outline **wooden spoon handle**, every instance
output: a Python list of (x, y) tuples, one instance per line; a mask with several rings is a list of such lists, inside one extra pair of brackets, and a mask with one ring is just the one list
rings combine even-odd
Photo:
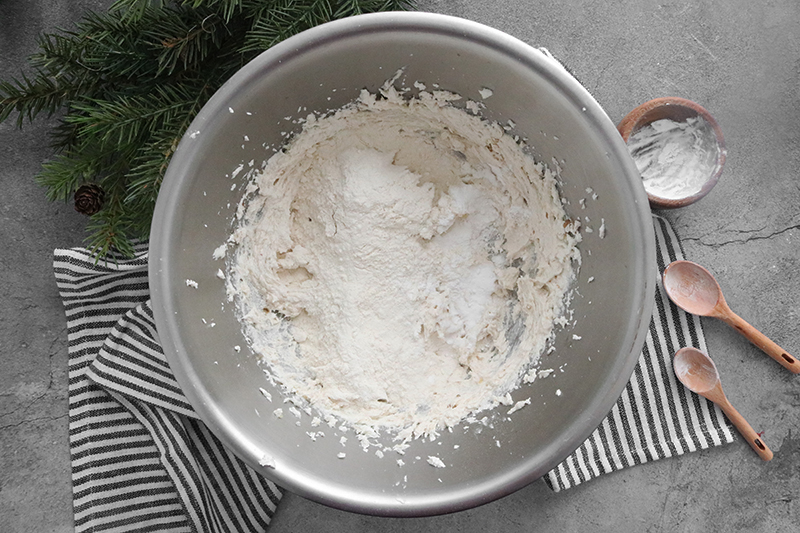
[(777, 344), (729, 309), (725, 309), (720, 314), (721, 319), (738, 331), (755, 345), (780, 364), (795, 374), (800, 373), (800, 362)]
[(763, 460), (768, 461), (773, 458), (773, 453), (766, 445), (763, 440), (753, 429), (737, 410), (727, 401), (717, 403), (728, 418), (738, 430), (752, 448)]

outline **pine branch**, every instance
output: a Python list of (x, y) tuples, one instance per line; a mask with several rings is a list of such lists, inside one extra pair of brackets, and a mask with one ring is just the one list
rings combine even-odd
[(116, 0), (109, 9), (110, 13), (120, 14), (124, 21), (136, 22), (140, 20), (148, 9), (159, 9), (167, 6), (171, 2), (168, 0)]
[(191, 5), (192, 8), (198, 8), (204, 6), (216, 10), (226, 22), (232, 20), (237, 13), (242, 13), (245, 0), (184, 0), (182, 5)]
[(204, 104), (226, 80), (260, 52), (282, 40), (311, 27), (335, 19), (368, 12), (409, 9), (414, 2), (406, 0), (117, 0), (107, 13), (88, 13), (73, 30), (40, 36), (38, 52), (29, 59), (33, 72), (0, 83), (0, 123), (15, 115), (18, 128), (42, 115), (62, 115), (50, 138), (57, 155), (44, 165), (36, 179), (51, 201), (68, 201), (82, 185), (99, 186), (98, 205), (103, 207), (89, 218), (87, 243), (98, 257), (119, 253), (130, 256), (133, 252), (132, 242), (147, 239), (158, 191), (169, 163), (184, 132)]
[(108, 13), (104, 14), (88, 13), (73, 32), (66, 32), (62, 35), (45, 35), (39, 39), (40, 52), (31, 57), (32, 66), (55, 77), (65, 77), (73, 79), (87, 78), (106, 83), (137, 77), (146, 79), (152, 76), (158, 68), (151, 62), (155, 51), (154, 47), (141, 38), (143, 31), (150, 25), (158, 23), (157, 12), (151, 11), (148, 18), (142, 20), (135, 24), (126, 23), (119, 14)]
[(192, 107), (192, 97), (185, 88), (172, 86), (156, 86), (149, 94), (131, 96), (121, 95), (112, 100), (93, 99), (83, 102), (75, 102), (72, 106), (73, 113), (64, 118), (64, 122), (76, 126), (79, 137), (96, 139), (105, 144), (110, 142), (122, 144), (135, 142), (166, 123), (174, 121), (178, 117), (184, 119)]
[(276, 0), (269, 2), (253, 2), (261, 5), (262, 9), (258, 10), (252, 29), (246, 37), (242, 51), (262, 51), (285, 39), (314, 26), (337, 19), (359, 14), (381, 11), (395, 11), (412, 9), (414, 2), (410, 0)]
[(98, 259), (109, 255), (112, 251), (120, 254), (124, 257), (132, 257), (134, 252), (132, 241), (136, 239), (134, 235), (129, 233), (132, 224), (126, 220), (124, 211), (119, 208), (115, 209), (107, 208), (91, 216), (91, 220), (86, 229), (89, 234), (85, 241), (91, 253)]
[(91, 180), (97, 171), (97, 160), (84, 154), (68, 151), (57, 155), (51, 160), (43, 164), (42, 170), (36, 177), (37, 183), (46, 188), (47, 199), (53, 201), (67, 201), (82, 184)]
[(77, 145), (71, 149), (63, 151), (50, 160), (42, 165), (42, 170), (36, 177), (36, 183), (46, 188), (46, 197), (52, 201), (67, 201), (82, 184), (93, 182), (98, 182), (106, 179), (110, 176), (114, 179), (118, 176), (127, 172), (129, 162), (138, 148), (136, 144), (123, 145), (110, 144), (102, 145), (91, 140)]
[[(184, 69), (190, 68), (203, 62), (212, 51), (216, 51), (221, 45), (222, 40), (228, 36), (228, 30), (221, 18), (214, 13), (209, 13), (205, 17), (190, 21), (182, 18), (176, 20), (177, 24), (172, 27), (155, 27), (145, 33), (146, 37), (152, 42), (160, 44), (161, 49), (158, 55), (159, 73), (171, 74), (180, 66)], [(189, 12), (196, 15), (198, 12)]]
[(360, 14), (384, 11), (398, 11), (407, 10), (413, 8), (413, 1), (395, 0), (347, 0), (336, 3), (340, 5), (334, 14), (335, 19), (343, 18)]
[[(177, 147), (183, 134), (190, 124), (190, 117), (194, 117), (199, 111), (207, 97), (202, 90), (196, 92), (194, 101), (187, 102), (187, 112), (178, 116), (176, 121), (163, 124), (160, 130), (150, 135), (150, 139), (145, 145), (141, 147), (131, 161), (130, 169), (127, 176), (129, 182), (125, 202), (131, 205), (142, 199), (146, 205), (149, 201), (154, 204), (163, 178), (166, 172), (169, 162)], [(144, 225), (149, 233), (149, 217)]]
[(328, 0), (276, 0), (269, 8), (262, 11), (247, 36), (242, 51), (259, 51), (267, 49), (281, 41), (311, 27), (333, 20), (334, 8)]
[(32, 79), (23, 73), (21, 79), (13, 78), (9, 81), (0, 82), (0, 122), (5, 121), (13, 112), (17, 112), (17, 127), (22, 127), (25, 117), (30, 123), (43, 111), (50, 115), (60, 108), (68, 97), (77, 93), (77, 88), (64, 88), (51, 78), (43, 75)]
[(181, 7), (189, 7), (193, 9), (198, 9), (204, 7), (210, 8), (221, 15), (226, 22), (234, 18), (235, 14), (243, 12), (243, 5), (247, 0), (178, 0), (174, 2), (167, 0), (117, 0), (111, 7), (111, 12), (121, 12), (127, 20), (135, 21), (143, 17), (148, 8), (154, 7), (161, 8), (166, 7), (168, 4), (173, 3)]

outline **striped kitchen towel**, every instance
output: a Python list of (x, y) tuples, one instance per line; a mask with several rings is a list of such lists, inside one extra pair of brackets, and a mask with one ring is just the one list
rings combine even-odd
[[(282, 494), (279, 488), (250, 469), (222, 446), (197, 417), (174, 378), (160, 348), (149, 300), (146, 245), (139, 245), (133, 259), (114, 257), (97, 264), (86, 249), (56, 249), (54, 265), (57, 282), (67, 315), (69, 346), (69, 422), (76, 531), (144, 531), (253, 532), (266, 530)], [(733, 441), (733, 435), (721, 412), (706, 400), (691, 393), (676, 381), (671, 368), (671, 356), (678, 347), (690, 345), (706, 349), (699, 320), (675, 308), (659, 288), (655, 311), (645, 347), (630, 382), (610, 414), (583, 445), (544, 478), (556, 492), (621, 468)], [(659, 268), (683, 256), (677, 238), (665, 220), (654, 216)]]
[(159, 346), (149, 299), (146, 246), (138, 246), (134, 259), (115, 257), (97, 264), (86, 249), (60, 249), (55, 252), (54, 271), (67, 316), (69, 351), (69, 435), (71, 452), (75, 532), (117, 531), (158, 532), (265, 532), (282, 494), (279, 488), (249, 468), (220, 444), (197, 417), (175, 380)]

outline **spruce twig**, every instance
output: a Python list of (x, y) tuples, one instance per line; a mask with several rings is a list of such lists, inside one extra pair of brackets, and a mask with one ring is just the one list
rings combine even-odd
[(32, 72), (0, 82), (0, 122), (15, 117), (18, 128), (42, 115), (61, 117), (50, 138), (56, 155), (44, 165), (35, 180), (46, 189), (47, 199), (67, 202), (82, 185), (93, 184), (103, 191), (102, 209), (89, 217), (87, 243), (97, 257), (119, 254), (131, 256), (135, 240), (147, 240), (157, 193), (167, 167), (181, 137), (202, 106), (226, 80), (261, 51), (305, 29), (335, 19), (368, 12), (410, 9), (414, 0), (117, 0), (106, 13), (87, 13), (73, 30), (41, 35), (38, 52), (29, 58)]

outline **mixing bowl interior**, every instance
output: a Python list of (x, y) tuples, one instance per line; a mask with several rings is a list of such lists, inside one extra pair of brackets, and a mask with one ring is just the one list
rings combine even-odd
[[(420, 13), (394, 13), (358, 17), (325, 25), (279, 44), (246, 66), (215, 95), (191, 125), (171, 163), (158, 200), (151, 239), (151, 288), (159, 334), (167, 357), (187, 397), (215, 434), (244, 460), (282, 486), (323, 503), (358, 512), (399, 516), (443, 513), (474, 506), (512, 492), (547, 472), (580, 444), (601, 421), (625, 386), (640, 352), (649, 322), (656, 276), (652, 230), (648, 204), (636, 170), (616, 129), (593, 98), (558, 64), (522, 42), (490, 28), (450, 17)], [(395, 85), (415, 93), (414, 81), (460, 94), (485, 105), (484, 117), (504, 124), (513, 120), (512, 134), (525, 138), (536, 158), (560, 172), (567, 213), (594, 231), (583, 231), (582, 261), (572, 303), (575, 323), (557, 332), (554, 353), (542, 357), (541, 369), (555, 369), (553, 376), (522, 387), (512, 394), (515, 401), (531, 397), (531, 404), (507, 418), (507, 406), (486, 413), (489, 425), (463, 424), (433, 442), (415, 441), (403, 457), (388, 451), (383, 458), (362, 450), (352, 432), (311, 424), (312, 416), (289, 414), (280, 390), (268, 384), (255, 356), (250, 352), (217, 271), (226, 265), (211, 256), (229, 235), (235, 210), (252, 169), (258, 169), (310, 113), (324, 113), (354, 100), (362, 89), (376, 90), (399, 69), (404, 70)], [(446, 468), (432, 468), (425, 459), (432, 454), (444, 460)], [(258, 465), (265, 456), (274, 462), (274, 468)], [(493, 93), (485, 100), (479, 92), (486, 87)], [(280, 419), (272, 413), (281, 406), (286, 414)], [(266, 399), (259, 388), (267, 390), (273, 401)], [(307, 434), (320, 432), (315, 441)]]

